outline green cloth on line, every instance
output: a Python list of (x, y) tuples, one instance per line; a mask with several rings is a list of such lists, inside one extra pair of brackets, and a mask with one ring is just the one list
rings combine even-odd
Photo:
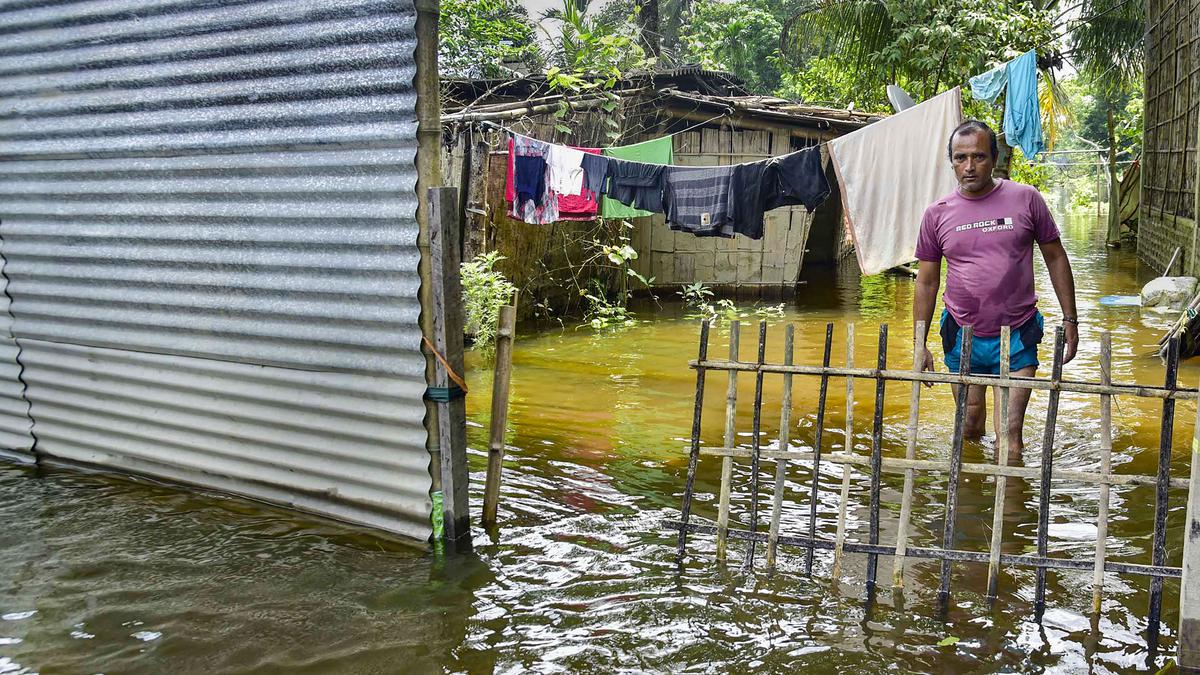
[[(602, 154), (611, 158), (661, 165), (670, 165), (673, 161), (673, 136), (666, 136), (661, 138), (630, 145), (603, 149)], [(650, 216), (651, 212), (640, 210), (626, 205), (605, 196), (602, 201), (601, 210), (601, 217), (608, 219), (623, 219)]]

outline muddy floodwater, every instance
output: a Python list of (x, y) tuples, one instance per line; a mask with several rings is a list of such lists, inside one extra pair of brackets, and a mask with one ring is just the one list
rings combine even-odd
[[(848, 554), (840, 579), (832, 579), (830, 553), (818, 552), (812, 577), (805, 576), (801, 549), (781, 548), (777, 569), (740, 570), (744, 544), (732, 543), (728, 567), (715, 563), (713, 536), (693, 534), (682, 570), (674, 562), (675, 537), (661, 522), (678, 517), (692, 416), (698, 326), (667, 293), (636, 306), (643, 323), (607, 334), (569, 326), (523, 335), (515, 347), (511, 413), (498, 536), (477, 529), (474, 555), (442, 558), (341, 527), (230, 498), (192, 493), (145, 482), (0, 464), (0, 673), (465, 672), (1118, 672), (1158, 669), (1176, 648), (1178, 581), (1166, 581), (1161, 648), (1153, 654), (1145, 642), (1148, 579), (1109, 574), (1100, 616), (1091, 617), (1090, 571), (1050, 571), (1043, 622), (1033, 622), (1034, 572), (1005, 569), (994, 607), (985, 600), (986, 566), (955, 564), (949, 611), (936, 610), (937, 563), (910, 562), (903, 598), (882, 589), (873, 608), (864, 607), (865, 556)], [(1064, 239), (1074, 265), (1082, 325), (1079, 357), (1065, 368), (1066, 378), (1099, 380), (1099, 328), (1112, 331), (1115, 381), (1162, 384), (1163, 368), (1150, 349), (1175, 316), (1134, 307), (1100, 307), (1101, 295), (1134, 294), (1152, 276), (1130, 252), (1106, 250), (1091, 216), (1064, 218)], [(889, 365), (911, 367), (912, 279), (890, 275), (866, 278), (846, 267), (806, 269), (806, 284), (768, 329), (767, 358), (781, 359), (784, 322), (796, 325), (796, 363), (819, 364), (826, 322), (835, 323), (833, 363), (845, 363), (845, 324), (857, 324), (856, 364), (874, 363), (879, 324), (890, 323)], [(1050, 552), (1054, 556), (1090, 559), (1094, 551), (1098, 487), (1060, 482), (1051, 496)], [(1155, 473), (1161, 403), (1123, 399), (1114, 408), (1114, 470), (1119, 473)], [(1149, 563), (1154, 488), (1114, 487), (1108, 529), (1109, 560)], [(1098, 397), (1069, 394), (1061, 398), (1055, 468), (1095, 471), (1099, 466)], [(992, 528), (992, 479), (966, 474), (960, 492), (956, 548), (986, 552)], [(469, 362), (473, 520), (478, 520), (485, 459), (491, 374), (477, 354)], [(1006, 503), (1005, 552), (1035, 551), (1037, 483), (1010, 479)], [(925, 392), (918, 457), (947, 458), (954, 410), (948, 386)], [(912, 544), (940, 546), (945, 480), (931, 473), (917, 479)], [(884, 453), (903, 456), (908, 415), (909, 385), (893, 383), (886, 389)], [(781, 531), (801, 535), (806, 527), (811, 466), (791, 464)], [(812, 447), (817, 403), (817, 380), (796, 378), (791, 447)], [(723, 437), (725, 374), (714, 373), (704, 411), (703, 442), (719, 447)], [(841, 469), (822, 466), (819, 496), (820, 536), (834, 536)], [(715, 521), (720, 460), (705, 457), (697, 478), (696, 518)], [(844, 380), (831, 381), (824, 450), (844, 448)], [(856, 386), (854, 446), (861, 454), (869, 450), (874, 383)], [(1037, 466), (1047, 397), (1035, 392), (1027, 417), (1024, 465)], [(1174, 476), (1185, 477), (1196, 405), (1183, 402), (1176, 424)], [(890, 473), (884, 478), (881, 543), (894, 543), (902, 479)], [(868, 479), (856, 472), (851, 491), (850, 539), (866, 540)], [(781, 379), (766, 378), (762, 432), (765, 444), (778, 437)], [(1185, 494), (1172, 491), (1167, 563), (1180, 565)], [(734, 469), (732, 519), (741, 526), (749, 521), (748, 462)], [(750, 446), (752, 377), (741, 377), (737, 442)], [(1039, 256), (1036, 281), (1049, 328), (1061, 316)], [(966, 461), (983, 461), (992, 451), (988, 438), (965, 449)], [(1180, 384), (1196, 386), (1200, 359), (1181, 366)], [(713, 330), (711, 354), (726, 355), (728, 328)], [(774, 464), (764, 461), (762, 505), (769, 504)], [(753, 329), (743, 331), (743, 359), (753, 359)], [(890, 579), (892, 559), (880, 558), (881, 580)]]

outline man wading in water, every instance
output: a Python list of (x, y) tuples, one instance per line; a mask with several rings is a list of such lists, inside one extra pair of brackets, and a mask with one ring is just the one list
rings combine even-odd
[[(971, 120), (957, 126), (948, 143), (949, 157), (958, 181), (957, 190), (926, 207), (915, 254), (919, 261), (913, 320), (930, 325), (940, 283), (941, 260), (946, 259), (948, 268), (940, 332), (947, 368), (953, 373), (960, 372), (961, 326), (973, 325), (974, 333), (970, 370), (971, 374), (999, 374), (1001, 326), (1011, 326), (1010, 369), (1014, 376), (1033, 376), (1039, 363), (1036, 349), (1043, 336), (1043, 318), (1036, 306), (1032, 257), (1034, 243), (1040, 248), (1063, 313), (1065, 340), (1064, 363), (1072, 361), (1078, 346), (1078, 320), (1072, 271), (1056, 225), (1040, 193), (1030, 186), (992, 177), (998, 151), (995, 132), (983, 122)], [(1023, 424), (1031, 389), (1011, 389), (1007, 427), (1010, 455), (1016, 456), (1023, 450)], [(964, 433), (966, 438), (980, 438), (986, 424), (985, 385), (969, 385)], [(999, 396), (994, 396), (993, 428), (998, 437), (1003, 427), (999, 419)], [(933, 355), (924, 349), (924, 370), (934, 370)]]

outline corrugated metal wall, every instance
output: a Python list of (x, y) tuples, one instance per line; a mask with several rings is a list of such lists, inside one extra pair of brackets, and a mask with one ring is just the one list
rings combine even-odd
[[(413, 64), (415, 12), (410, 1), (328, 0), (116, 0), (32, 3), (0, 2), (0, 245), (12, 314), (0, 311), (0, 442), (6, 447), (226, 489), (425, 539), (429, 533), (429, 457), (424, 448), (423, 361), (419, 351)], [(18, 381), (17, 345), (25, 387)]]

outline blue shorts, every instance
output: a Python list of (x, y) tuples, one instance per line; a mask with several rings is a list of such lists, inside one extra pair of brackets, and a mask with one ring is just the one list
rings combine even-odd
[[(1035, 368), (1039, 365), (1037, 354), (1037, 348), (1043, 336), (1044, 319), (1039, 311), (1033, 317), (1010, 333), (1010, 371), (1017, 371), (1031, 366)], [(970, 373), (998, 375), (1000, 368), (1000, 337), (982, 337), (973, 337)], [(940, 334), (945, 355), (945, 364), (951, 373), (958, 373), (961, 361), (962, 332), (960, 327), (945, 309), (941, 317)]]

